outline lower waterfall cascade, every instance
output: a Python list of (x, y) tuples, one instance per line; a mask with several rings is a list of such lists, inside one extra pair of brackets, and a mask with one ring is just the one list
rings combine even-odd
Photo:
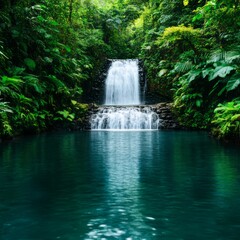
[(123, 129), (130, 130), (142, 129), (147, 130), (156, 130), (159, 128), (160, 120), (158, 115), (156, 112), (152, 111), (151, 107), (145, 105), (141, 105), (139, 75), (138, 60), (113, 60), (111, 65), (108, 71), (107, 77), (105, 83), (105, 101), (104, 105), (100, 107), (98, 111), (91, 116), (90, 123), (92, 130), (125, 130)]
[(115, 130), (118, 129), (122, 130), (127, 129), (150, 129), (148, 130), (154, 129), (158, 129), (160, 123), (158, 114), (152, 111), (150, 107), (145, 106), (144, 108), (138, 107), (102, 107), (97, 113), (92, 115), (91, 122), (91, 129), (99, 130), (104, 129), (111, 129)]

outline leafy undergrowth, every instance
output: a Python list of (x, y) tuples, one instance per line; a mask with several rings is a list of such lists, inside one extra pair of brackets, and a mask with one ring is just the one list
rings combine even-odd
[(212, 133), (216, 136), (221, 139), (225, 139), (230, 140), (235, 139), (239, 141), (240, 143), (240, 99), (238, 98), (232, 101), (221, 104), (220, 103), (214, 111), (214, 118), (212, 122), (213, 126)]

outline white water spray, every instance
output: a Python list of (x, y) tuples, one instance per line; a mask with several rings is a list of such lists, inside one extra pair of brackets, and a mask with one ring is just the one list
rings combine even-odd
[(157, 114), (150, 109), (150, 107), (143, 107), (145, 108), (139, 107), (108, 107), (106, 108), (101, 108), (97, 113), (92, 116), (91, 123), (91, 129), (99, 130), (104, 129), (121, 130), (128, 129), (126, 130), (133, 129), (131, 130), (140, 129), (158, 129), (159, 122), (159, 118)]
[(99, 108), (98, 112), (92, 115), (91, 120), (91, 129), (94, 130), (124, 130), (147, 129), (149, 130), (154, 129), (158, 129), (160, 120), (158, 114), (151, 110), (151, 107), (145, 106), (132, 106), (135, 105), (140, 105), (140, 90), (139, 75), (138, 60), (117, 60), (113, 61), (107, 75), (105, 87), (105, 106)]

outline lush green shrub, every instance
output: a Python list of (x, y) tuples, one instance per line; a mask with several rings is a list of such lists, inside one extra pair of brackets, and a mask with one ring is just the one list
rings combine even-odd
[(213, 134), (220, 138), (227, 138), (227, 139), (231, 138), (236, 137), (240, 140), (240, 99), (238, 98), (228, 102), (226, 102), (218, 105), (216, 109), (214, 111), (214, 118), (212, 122), (213, 126), (214, 126), (213, 130)]

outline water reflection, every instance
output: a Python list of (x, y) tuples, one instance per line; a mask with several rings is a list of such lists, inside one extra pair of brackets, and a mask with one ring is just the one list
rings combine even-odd
[(158, 131), (156, 132), (90, 132), (50, 134), (18, 139), (9, 144), (1, 143), (0, 151), (0, 239), (7, 240), (46, 240), (61, 239), (65, 240), (88, 239), (109, 239), (156, 240), (160, 239), (169, 240), (201, 240), (205, 239), (218, 240), (238, 240), (240, 233), (240, 193), (239, 189), (240, 176), (239, 148), (223, 146), (208, 138), (207, 134), (196, 132), (184, 132)]
[[(147, 133), (137, 132), (92, 132), (91, 134), (94, 139), (98, 138), (102, 140), (98, 145), (94, 144), (93, 147), (96, 155), (104, 154), (103, 160), (105, 165), (106, 177), (106, 189), (107, 195), (106, 200), (103, 205), (96, 210), (101, 217), (96, 219), (94, 218), (88, 222), (89, 230), (88, 234), (89, 239), (96, 238), (112, 237), (120, 239), (145, 239), (145, 236), (155, 236), (155, 231), (156, 229), (147, 224), (147, 221), (154, 221), (154, 218), (142, 215), (141, 210), (141, 203), (139, 200), (140, 183), (139, 168), (139, 162), (144, 154), (146, 161), (152, 158), (152, 148), (144, 149), (144, 139), (140, 136)], [(147, 146), (153, 146), (151, 137), (146, 139), (148, 142)], [(143, 234), (143, 228), (145, 233)]]

